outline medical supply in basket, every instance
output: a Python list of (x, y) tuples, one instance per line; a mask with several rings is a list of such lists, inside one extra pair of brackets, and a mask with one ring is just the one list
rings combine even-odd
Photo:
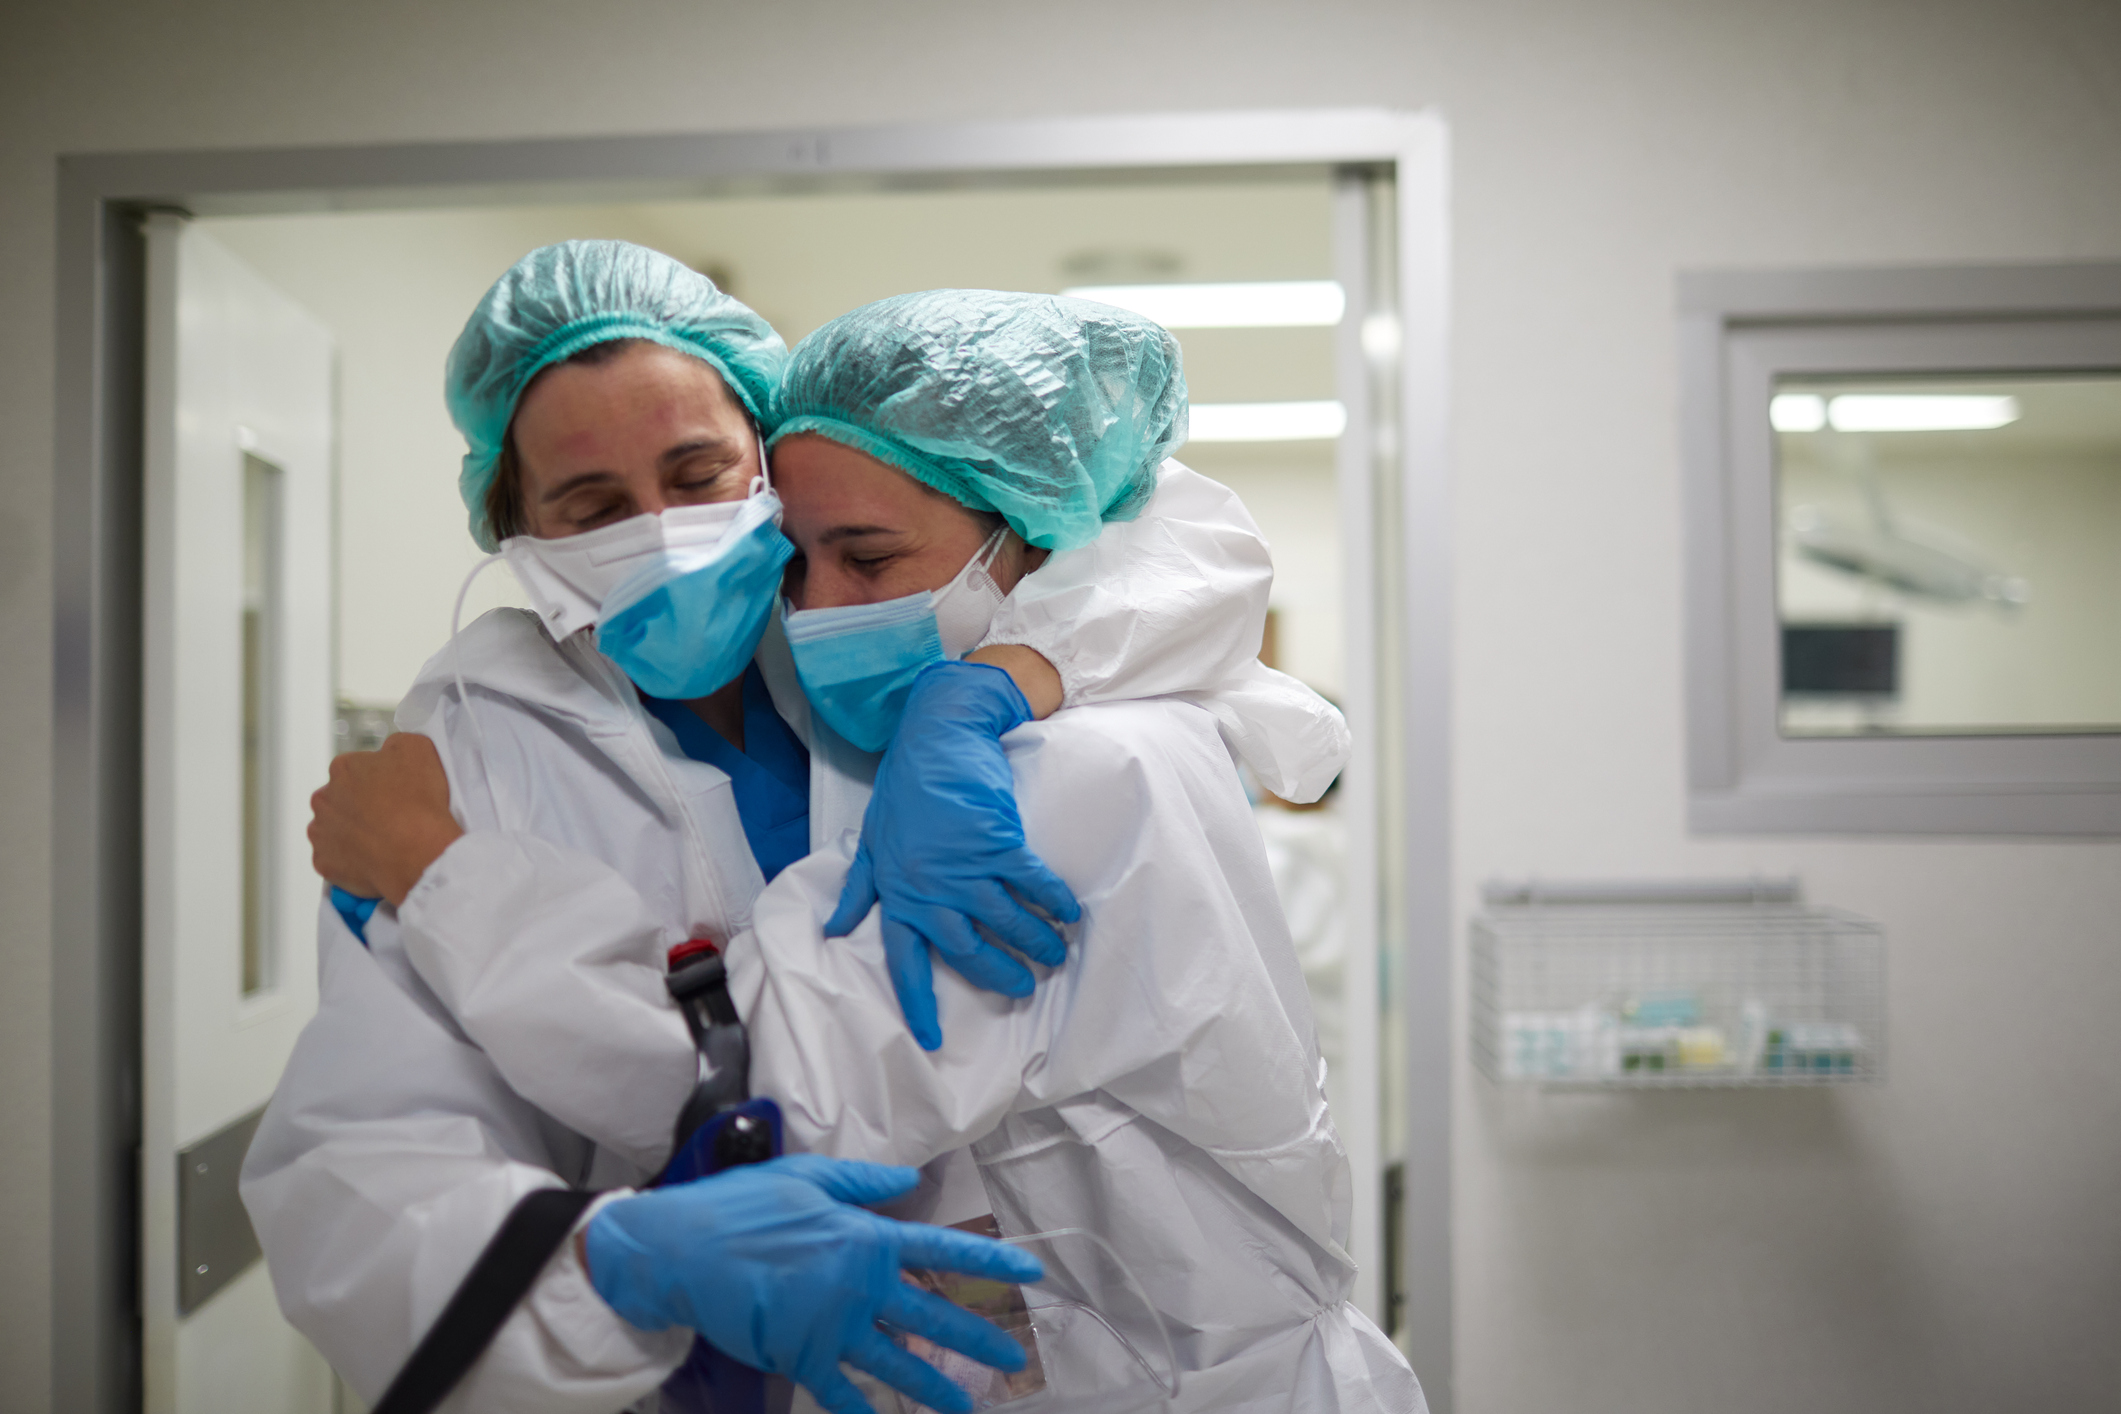
[(1472, 921), (1471, 1039), (1476, 1066), (1492, 1080), (1564, 1088), (1819, 1084), (1874, 1079), (1882, 1074), (1884, 1046), (1883, 939), (1877, 924), (1843, 911), (1803, 904), (1794, 881), (1740, 880), (1654, 884), (1490, 885), (1486, 909)]

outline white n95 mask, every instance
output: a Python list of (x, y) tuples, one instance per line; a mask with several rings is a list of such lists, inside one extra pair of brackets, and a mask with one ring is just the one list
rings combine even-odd
[(948, 660), (960, 659), (979, 645), (1006, 596), (992, 574), (992, 562), (998, 557), (1008, 532), (1007, 526), (997, 530), (950, 583), (929, 595), (942, 652)]
[(754, 654), (778, 595), (783, 567), (794, 551), (778, 528), (782, 508), (778, 497), (760, 477), (746, 500), (674, 508), (575, 536), (553, 539), (514, 536), (500, 547), (548, 630), (557, 640), (592, 624), (598, 628), (598, 644), (640, 687), (654, 696), (684, 699), (706, 696), (735, 678)]
[(556, 641), (598, 622), (606, 602), (620, 586), (645, 571), (651, 576), (688, 552), (707, 551), (720, 541), (749, 499), (703, 505), (674, 507), (661, 513), (638, 515), (608, 526), (567, 537), (544, 539), (526, 535), (511, 537), (499, 547), (543, 623)]
[(894, 735), (916, 677), (931, 663), (959, 659), (978, 645), (1005, 596), (990, 569), (1007, 533), (999, 529), (945, 587), (875, 603), (786, 612), (784, 625), (804, 693), (826, 723), (851, 744), (871, 753), (882, 751)]

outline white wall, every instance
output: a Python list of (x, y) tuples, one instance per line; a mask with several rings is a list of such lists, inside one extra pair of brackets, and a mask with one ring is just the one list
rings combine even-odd
[(1458, 797), (1454, 840), (1461, 901), (1488, 876), (1799, 871), (1815, 896), (1883, 919), (1892, 939), (1893, 1078), (1865, 1093), (1584, 1097), (1519, 1102), (1460, 1075), (1457, 1111), (1459, 1391), (1470, 1412), (2087, 1408), (2110, 1403), (2121, 1365), (2111, 1326), (2121, 1298), (2121, 927), (2121, 848), (2110, 842), (1690, 838), (1683, 824), (1673, 272), (1693, 266), (2121, 257), (2121, 13), (2107, 0), (2024, 3), (1682, 0), (1327, 0), (1319, 5), (1089, 0), (1064, 8), (963, 3), (721, 5), (624, 0), (587, 11), (548, 0), (122, 7), (88, 1), (9, 19), (0, 65), (0, 541), (0, 717), (13, 744), (0, 766), (0, 1124), (21, 1157), (0, 1169), (0, 1382), (10, 1408), (44, 1408), (51, 1172), (34, 1157), (50, 1124), (48, 994), (58, 940), (49, 926), (53, 157), (65, 151), (593, 133), (1251, 106), (1441, 105), (1455, 131)]
[(1891, 1077), (1877, 1089), (1838, 1093), (1506, 1098), (1462, 1072), (1456, 1142), (1460, 1390), (1468, 1411), (2091, 1408), (2109, 1404), (2121, 1366), (2110, 1331), (2121, 1297), (2121, 1221), (2105, 1197), (2121, 1167), (2121, 1039), (2104, 1020), (2121, 1001), (2121, 853), (2112, 842), (1690, 838), (1683, 820), (1681, 593), (1672, 275), (1685, 268), (2121, 256), (2121, 35), (2111, 6), (1802, 4), (1526, 6), (1458, 16), (1426, 35), (1457, 142), (1458, 897), (1486, 877), (1797, 872), (1812, 896), (1880, 919), (1888, 929)]

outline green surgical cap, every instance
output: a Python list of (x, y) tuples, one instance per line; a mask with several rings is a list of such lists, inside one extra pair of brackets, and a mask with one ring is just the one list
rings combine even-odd
[(657, 251), (619, 241), (571, 241), (536, 249), (513, 265), (482, 298), (448, 355), (444, 396), (452, 419), (468, 444), (459, 479), (474, 539), (489, 552), (498, 548), (486, 515), (486, 499), (510, 422), (520, 397), (537, 373), (594, 345), (624, 339), (645, 339), (697, 357), (712, 365), (762, 428), (787, 359), (785, 344), (765, 321), (696, 271)]
[(1187, 399), (1178, 344), (1163, 327), (1115, 306), (1053, 296), (971, 290), (939, 290), (888, 298), (843, 315), (803, 338), (793, 352), (777, 398), (774, 440), (803, 431), (821, 435), (887, 462), (970, 508), (999, 513), (1030, 544), (1052, 549), (1075, 548), (1095, 538), (1104, 521), (1131, 519), (1150, 497), (1158, 465), (1187, 435)]

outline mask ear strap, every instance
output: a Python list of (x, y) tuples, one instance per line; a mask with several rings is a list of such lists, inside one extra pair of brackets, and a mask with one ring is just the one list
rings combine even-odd
[[(459, 699), (469, 719), (483, 765), (490, 757), (477, 710), (468, 692), (462, 670), (460, 629), (462, 612), (472, 583), (484, 570), (504, 559), (502, 554), (487, 557), (474, 566), (461, 585), (452, 613), (450, 646), (452, 673)], [(505, 830), (508, 826), (500, 793), (489, 769), (486, 773), (488, 791), (493, 800), (497, 822)], [(449, 756), (448, 769), (453, 782), (464, 780), (451, 741), (451, 734), (445, 730), (442, 734), (443, 751)]]
[(759, 471), (750, 484), (749, 495), (756, 497), (762, 490), (771, 491), (772, 487), (767, 443), (755, 420), (750, 425), (757, 450)]

